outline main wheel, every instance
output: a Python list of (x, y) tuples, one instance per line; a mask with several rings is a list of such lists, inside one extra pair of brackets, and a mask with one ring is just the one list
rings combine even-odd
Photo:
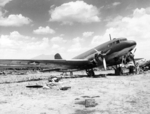
[(123, 71), (121, 67), (119, 67), (115, 69), (115, 75), (123, 75)]
[(87, 69), (86, 72), (89, 77), (92, 77), (93, 76), (94, 78), (95, 74), (93, 69)]

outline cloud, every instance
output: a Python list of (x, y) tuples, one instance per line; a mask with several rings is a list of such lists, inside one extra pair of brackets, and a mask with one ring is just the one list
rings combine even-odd
[[(19, 33), (20, 32), (14, 31), (9, 34), (11, 35), (1, 35), (0, 38), (0, 48), (8, 48), (15, 49), (20, 48), (21, 49), (29, 38), (28, 36), (24, 36)], [(30, 40), (32, 40), (31, 38)]]
[(117, 6), (121, 4), (120, 2), (115, 2), (111, 5), (116, 6)]
[(102, 36), (96, 35), (98, 36), (94, 36), (91, 42), (92, 45), (97, 45), (101, 39), (100, 37)]
[(52, 48), (55, 49), (61, 48), (60, 47), (60, 46), (56, 44), (53, 44)]
[(32, 22), (31, 21), (29, 18), (22, 16), (22, 14), (15, 14), (17, 15), (12, 14), (7, 17), (4, 17), (4, 16), (1, 12), (0, 15), (1, 13), (0, 18), (0, 26), (19, 26), (26, 25)]
[(83, 37), (88, 37), (92, 36), (94, 32), (84, 32), (83, 35)]
[(117, 6), (121, 4), (121, 2), (113, 2), (113, 3), (105, 6), (106, 9), (115, 8)]
[[(90, 47), (93, 48), (107, 41), (109, 41), (109, 38), (107, 34), (103, 34), (105, 35), (97, 35), (93, 37), (91, 43)], [(107, 36), (106, 37), (106, 35), (107, 35)]]
[(36, 34), (54, 34), (56, 32), (48, 26), (44, 27), (46, 28), (40, 26), (38, 29), (32, 31)]
[[(5, 35), (0, 35), (0, 58), (3, 59), (30, 59), (38, 55), (43, 54), (52, 54), (59, 53), (65, 58), (70, 58), (76, 55), (77, 54), (73, 53), (75, 52), (70, 50), (69, 54), (66, 54), (67, 51), (68, 53), (68, 49), (70, 49), (74, 50), (78, 48), (78, 51), (74, 51), (77, 52), (79, 52), (83, 50), (81, 43), (83, 40), (79, 38), (75, 38), (72, 40), (68, 41), (61, 37), (60, 36), (51, 38), (52, 39), (44, 37), (39, 39), (40, 38), (37, 38), (20, 34), (18, 31), (14, 31), (9, 34)], [(73, 45), (72, 46), (71, 44), (71, 48), (67, 48), (69, 42), (70, 45), (70, 41), (72, 43), (73, 41)], [(79, 45), (80, 46), (82, 47), (80, 49)], [(76, 47), (77, 45), (78, 47)]]
[(71, 2), (62, 4), (62, 5), (55, 8), (56, 9), (51, 9), (49, 12), (51, 16), (50, 21), (64, 22), (62, 23), (65, 24), (73, 24), (73, 22), (86, 23), (96, 22), (100, 22), (100, 18), (98, 17), (99, 13), (99, 12), (98, 8), (92, 5), (90, 5), (86, 3), (83, 1), (77, 1), (75, 2)]
[(81, 51), (82, 48), (81, 43), (81, 42), (84, 40), (79, 37), (75, 37), (77, 38), (73, 38), (72, 43), (73, 45), (66, 51), (71, 52), (76, 52)]
[[(73, 46), (72, 44), (71, 46), (67, 51), (67, 52), (71, 52), (74, 56), (76, 56), (76, 53), (82, 53), (83, 52), (88, 48), (84, 47), (83, 47), (82, 43), (84, 42), (84, 39), (79, 37), (75, 37), (77, 38), (73, 38), (72, 42)], [(73, 52), (77, 52), (75, 53)]]
[[(140, 9), (136, 8), (133, 12), (133, 14), (129, 16), (125, 17), (119, 16), (112, 20), (107, 24), (107, 28), (104, 34), (105, 35), (101, 35), (100, 38), (107, 39), (108, 35), (111, 34), (113, 38), (114, 37), (125, 37), (129, 39), (130, 40), (135, 40), (137, 43), (137, 47), (136, 56), (139, 57), (145, 57), (150, 59), (150, 54), (148, 49), (150, 49), (150, 44), (149, 46), (150, 40), (150, 21), (150, 8), (142, 8)], [(93, 38), (93, 41), (95, 44), (96, 42), (96, 41), (94, 42), (94, 40), (97, 38)]]
[(58, 36), (59, 37), (53, 37), (50, 41), (53, 43), (61, 43), (61, 44), (66, 42), (67, 41), (63, 38)]
[(148, 8), (146, 9), (142, 8), (140, 9), (135, 9), (133, 12), (132, 16), (130, 17), (123, 17), (119, 16), (117, 17), (112, 21), (107, 24), (107, 27), (110, 27), (106, 30), (107, 34), (109, 32), (113, 34), (115, 34), (115, 36), (126, 36), (131, 38), (132, 39), (143, 41), (144, 39), (147, 40), (149, 39), (150, 33), (149, 34), (150, 26), (149, 28), (150, 20), (150, 9)]
[(71, 52), (72, 52), (72, 53), (81, 51), (83, 49), (80, 43), (79, 42), (74, 44), (66, 51)]
[(6, 17), (5, 15), (8, 11), (3, 9), (2, 7), (3, 7), (8, 3), (13, 0), (0, 0), (0, 26), (19, 26), (26, 25), (32, 22), (32, 20), (27, 17), (25, 17), (21, 14), (11, 14)]
[(31, 50), (29, 51), (33, 50), (37, 50), (35, 51), (40, 50), (44, 50), (49, 48), (49, 39), (47, 38), (42, 38), (42, 40), (34, 42), (33, 41), (29, 43), (29, 41), (27, 46), (26, 44), (23, 50)]
[[(49, 38), (42, 38), (39, 40), (35, 38), (28, 36), (21, 35), (19, 32), (15, 31), (13, 32), (12, 32), (8, 35), (1, 35), (0, 38), (0, 58), (12, 58), (10, 59), (15, 58), (31, 58), (39, 54), (48, 53), (50, 53), (48, 49), (51, 47), (50, 43)], [(7, 53), (6, 51), (7, 49)]]
[(75, 37), (77, 38), (73, 38), (72, 42), (73, 40), (73, 43), (78, 43), (83, 41), (83, 39), (79, 37)]
[(0, 0), (0, 6), (4, 6), (11, 1), (13, 0)]
[(23, 50), (34, 49), (38, 50), (37, 49), (39, 50), (47, 47), (49, 40), (48, 38), (42, 38), (42, 40), (40, 41), (36, 41), (35, 38), (34, 38), (27, 36), (21, 35), (18, 31), (14, 31), (12, 32), (8, 35), (1, 35), (0, 38), (0, 48), (7, 48), (16, 49)]

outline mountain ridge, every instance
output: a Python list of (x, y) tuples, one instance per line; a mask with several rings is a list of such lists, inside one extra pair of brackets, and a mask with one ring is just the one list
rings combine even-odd
[(31, 59), (33, 59), (38, 60), (36, 59), (43, 60), (49, 60), (54, 59), (54, 55), (48, 55), (42, 54), (37, 56), (36, 56)]

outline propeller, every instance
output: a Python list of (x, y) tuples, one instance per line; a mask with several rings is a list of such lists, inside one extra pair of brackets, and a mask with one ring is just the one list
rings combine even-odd
[(123, 64), (127, 64), (128, 62), (133, 61), (135, 67), (135, 63), (134, 54), (136, 51), (136, 47), (135, 49), (129, 52), (124, 56), (122, 58), (122, 62)]
[(110, 40), (112, 40), (111, 35), (110, 33), (109, 36)]
[(137, 73), (137, 67), (134, 57), (134, 53), (133, 55), (134, 52), (135, 54), (136, 48), (133, 52), (133, 54), (132, 52), (133, 56), (131, 58), (134, 64), (136, 71)]
[(101, 52), (103, 51), (99, 51), (95, 49), (94, 49), (97, 53), (95, 55), (95, 59), (98, 64), (101, 60), (103, 62), (103, 66), (105, 70), (107, 70), (107, 66), (105, 56), (111, 51), (109, 50), (108, 50), (104, 53)]
[(136, 47), (133, 52), (130, 51), (127, 56), (127, 58), (132, 61), (133, 61), (134, 66), (137, 73), (137, 66), (134, 58), (134, 54), (136, 50)]
[(136, 52), (136, 48), (135, 47), (132, 53), (134, 54)]
[(105, 57), (104, 59), (103, 57), (103, 66), (105, 70), (107, 70), (106, 61)]

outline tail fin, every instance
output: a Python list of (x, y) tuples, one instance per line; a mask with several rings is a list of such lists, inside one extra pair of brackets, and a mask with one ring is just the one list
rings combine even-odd
[(61, 55), (58, 53), (56, 53), (54, 57), (56, 59), (62, 59)]

